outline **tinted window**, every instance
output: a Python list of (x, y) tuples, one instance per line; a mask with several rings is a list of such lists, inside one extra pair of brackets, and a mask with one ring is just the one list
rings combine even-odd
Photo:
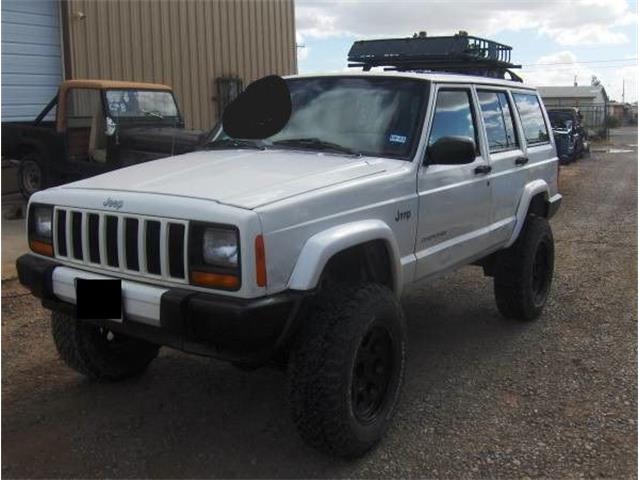
[(515, 135), (515, 130), (507, 96), (505, 92), (482, 91), (478, 91), (478, 96), (487, 136), (490, 151), (493, 152), (517, 148), (517, 143)]
[(431, 145), (441, 138), (447, 136), (458, 136), (467, 137), (475, 142), (477, 149), (477, 137), (474, 122), (470, 93), (466, 90), (439, 90), (432, 125), (431, 133), (429, 139), (429, 145)]
[(530, 94), (514, 93), (513, 95), (521, 121), (525, 138), (529, 144), (549, 142), (549, 134), (544, 119), (541, 106), (536, 95)]

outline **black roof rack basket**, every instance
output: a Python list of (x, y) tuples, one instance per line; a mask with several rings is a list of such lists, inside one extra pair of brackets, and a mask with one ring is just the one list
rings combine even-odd
[(468, 35), (464, 32), (451, 36), (427, 37), (423, 31), (410, 38), (402, 38), (356, 41), (352, 46), (348, 54), (349, 67), (360, 67), (367, 72), (373, 67), (385, 67), (385, 70), (408, 71), (437, 71), (485, 76), (495, 78), (504, 78), (508, 74), (511, 80), (522, 81), (522, 79), (508, 69), (522, 67), (511, 63), (511, 53), (512, 47), (489, 40)]

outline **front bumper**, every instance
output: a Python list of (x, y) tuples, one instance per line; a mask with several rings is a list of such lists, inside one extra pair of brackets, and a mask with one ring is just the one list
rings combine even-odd
[[(294, 331), (296, 319), (305, 295), (301, 292), (288, 292), (263, 298), (246, 300), (192, 291), (184, 289), (159, 287), (126, 280), (122, 280), (123, 321), (97, 320), (87, 320), (92, 323), (158, 344), (173, 347), (187, 352), (216, 357), (251, 366), (264, 364), (285, 344)], [(37, 297), (41, 298), (43, 306), (75, 317), (75, 278), (99, 279), (114, 278), (64, 266), (54, 261), (26, 253), (17, 260), (17, 269), (20, 282)]]

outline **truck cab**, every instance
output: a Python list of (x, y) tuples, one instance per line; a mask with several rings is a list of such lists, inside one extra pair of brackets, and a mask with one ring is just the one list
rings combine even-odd
[(101, 80), (69, 80), (62, 83), (57, 94), (41, 112), (32, 123), (15, 123), (3, 124), (3, 157), (19, 160), (18, 183), (24, 197), (28, 198), (37, 191), (50, 186), (96, 175), (115, 169), (141, 162), (192, 150), (201, 142), (202, 131), (186, 129), (174, 95), (170, 87), (158, 84)]

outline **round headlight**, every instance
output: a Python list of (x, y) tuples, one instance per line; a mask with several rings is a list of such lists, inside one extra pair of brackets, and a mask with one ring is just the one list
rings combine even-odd
[(205, 263), (209, 265), (234, 268), (238, 266), (238, 243), (236, 231), (216, 228), (206, 228), (203, 233), (202, 256)]
[(34, 208), (33, 214), (34, 216), (33, 224), (34, 230), (35, 235), (41, 238), (48, 239), (52, 238), (52, 209), (49, 207), (41, 207), (39, 206)]

